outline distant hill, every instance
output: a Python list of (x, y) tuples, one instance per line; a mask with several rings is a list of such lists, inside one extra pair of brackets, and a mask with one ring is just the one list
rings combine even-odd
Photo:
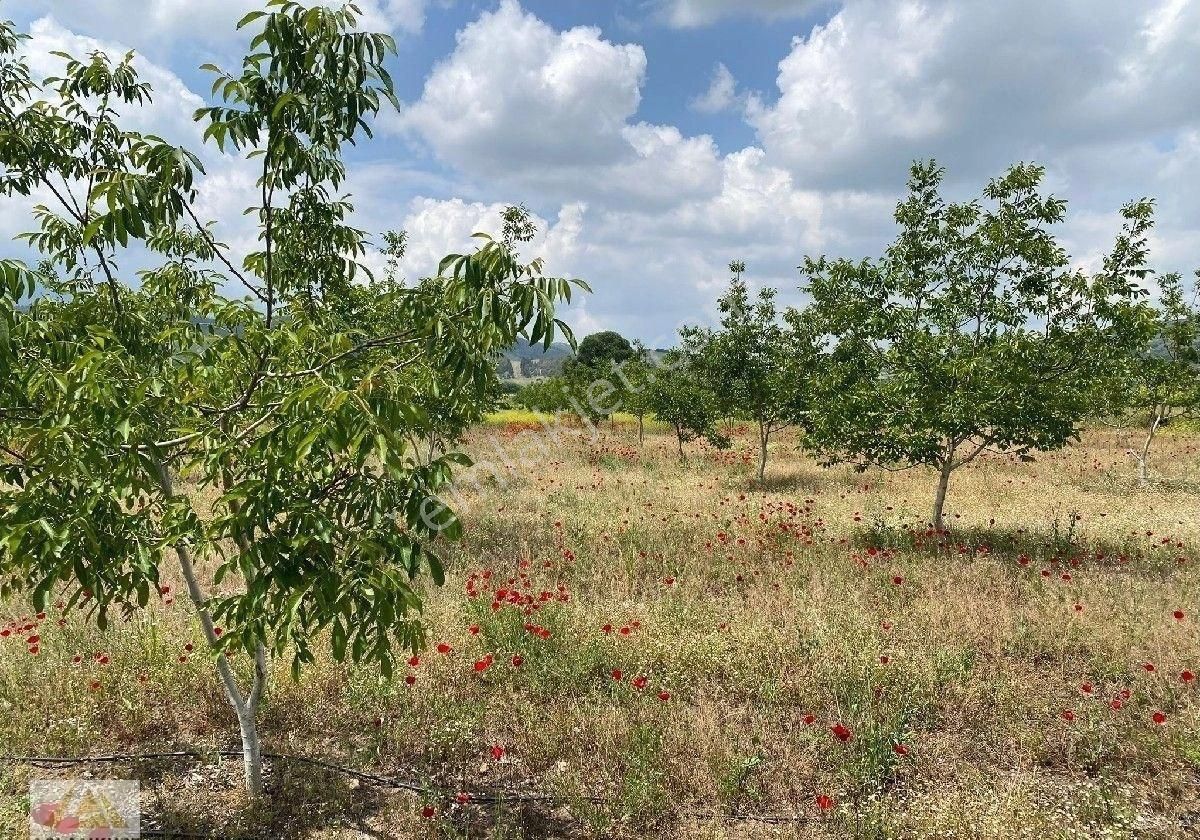
[[(523, 380), (538, 379), (558, 375), (562, 373), (564, 363), (574, 355), (569, 345), (562, 342), (554, 342), (548, 350), (543, 350), (542, 344), (532, 345), (524, 339), (518, 339), (518, 343), (503, 354), (497, 363), (498, 373), (502, 380)], [(653, 349), (648, 351), (652, 360), (658, 363), (667, 349)]]
[(556, 375), (561, 372), (564, 362), (574, 354), (567, 343), (555, 342), (547, 350), (541, 344), (531, 345), (526, 339), (518, 339), (517, 344), (504, 353), (498, 364), (498, 371), (501, 379), (534, 379)]

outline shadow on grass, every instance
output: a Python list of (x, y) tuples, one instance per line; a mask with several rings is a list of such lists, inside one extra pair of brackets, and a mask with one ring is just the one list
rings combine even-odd
[(1059, 563), (1105, 567), (1147, 574), (1166, 575), (1183, 565), (1194, 565), (1199, 559), (1192, 547), (1181, 548), (1174, 542), (1164, 543), (1132, 536), (1121, 539), (1099, 538), (1089, 535), (1072, 522), (1063, 527), (1056, 523), (1048, 527), (1018, 528), (975, 527), (952, 528), (939, 532), (926, 527), (896, 526), (878, 521), (856, 531), (851, 538), (855, 547), (861, 549), (889, 549), (947, 558), (998, 557), (1020, 562), (1024, 557), (1028, 566), (1045, 563)]
[(816, 472), (807, 471), (802, 473), (768, 474), (761, 483), (752, 472), (744, 477), (741, 483), (746, 489), (751, 491), (809, 495), (819, 493), (831, 487), (846, 488), (854, 488), (869, 480), (860, 475), (842, 470), (829, 469)]

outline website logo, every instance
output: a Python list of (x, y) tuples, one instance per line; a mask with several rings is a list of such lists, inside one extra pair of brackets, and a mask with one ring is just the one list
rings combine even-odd
[(30, 783), (30, 840), (76, 838), (117, 840), (140, 837), (140, 784), (135, 781), (111, 780), (81, 780), (47, 781), (41, 780)]

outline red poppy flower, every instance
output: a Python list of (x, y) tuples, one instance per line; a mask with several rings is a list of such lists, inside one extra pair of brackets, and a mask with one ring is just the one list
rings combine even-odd
[(421, 815), (423, 818), (428, 819), (432, 818), (436, 814), (436, 810), (432, 805), (427, 805), (422, 808)]
[(805, 714), (802, 719), (804, 724), (808, 725), (812, 725), (816, 720), (815, 715), (811, 714)]
[(879, 658), (880, 663), (885, 665), (890, 663), (890, 657), (886, 655), (881, 655)]
[(669, 692), (665, 691), (659, 691), (658, 698), (663, 702), (669, 701), (671, 696)]
[(1176, 610), (1173, 612), (1173, 616), (1176, 620), (1181, 621), (1185, 619), (1185, 613), (1181, 610)]
[(602, 631), (606, 634), (611, 634), (613, 630), (613, 626), (610, 624), (606, 624), (602, 627)]
[(893, 750), (897, 755), (904, 756), (909, 755), (909, 750), (904, 744), (896, 742), (898, 743), (893, 744)]
[(1062, 719), (1068, 722), (1072, 722), (1077, 718), (1074, 712), (1070, 710), (1064, 709), (1061, 713)]
[(853, 735), (851, 730), (841, 723), (838, 723), (831, 727), (831, 731), (841, 742), (845, 743), (852, 739)]
[(620, 669), (613, 669), (611, 672), (612, 679), (616, 681), (621, 681), (623, 678), (623, 671)]
[(640, 690), (645, 688), (648, 683), (648, 678), (644, 676), (637, 676), (632, 682), (634, 687)]
[(1082, 604), (1076, 603), (1072, 606), (1075, 612), (1082, 612), (1084, 608)]
[(1155, 724), (1160, 725), (1164, 724), (1167, 718), (1166, 714), (1160, 711), (1157, 711), (1152, 714), (1152, 719)]
[(448, 644), (443, 642), (444, 643), (439, 643), (436, 647), (437, 652), (440, 654), (447, 654), (454, 649)]
[(1116, 711), (1120, 711), (1123, 707), (1123, 703), (1121, 699), (1114, 698), (1109, 704), (1110, 708)]
[(420, 663), (420, 657), (417, 655), (413, 655), (406, 661), (410, 667), (418, 667)]
[(1189, 683), (1195, 680), (1195, 674), (1191, 671), (1186, 669), (1180, 673), (1180, 679), (1185, 683)]
[(521, 655), (517, 654), (518, 655), (513, 655), (511, 660), (513, 667), (519, 667), (523, 664), (524, 660)]
[(898, 586), (902, 585), (903, 581), (903, 577), (898, 575), (892, 577), (891, 581), (893, 585)]
[(505, 749), (499, 745), (492, 745), (490, 752), (493, 760), (498, 761), (502, 759), (505, 753)]
[(410, 686), (414, 685), (417, 679), (415, 675), (410, 674), (405, 677), (405, 683)]
[(823, 811), (831, 809), (834, 805), (834, 801), (829, 795), (821, 794), (816, 797), (815, 801), (818, 808)]
[(472, 635), (477, 635), (480, 631), (479, 625), (471, 625), (468, 629)]
[(490, 657), (485, 657), (475, 662), (473, 667), (476, 672), (481, 672), (487, 669), (491, 665), (491, 661)]
[(1154, 673), (1156, 670), (1155, 664), (1147, 662), (1142, 665), (1144, 671), (1148, 673)]
[(1089, 695), (1093, 693), (1093, 688), (1092, 684), (1086, 682), (1081, 685), (1080, 689), (1082, 693)]
[(464, 792), (459, 792), (456, 797), (457, 802), (461, 804), (466, 804), (469, 800), (469, 796)]

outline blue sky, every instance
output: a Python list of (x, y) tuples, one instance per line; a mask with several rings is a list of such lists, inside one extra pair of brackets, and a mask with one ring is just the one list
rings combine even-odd
[[(1160, 269), (1190, 271), (1200, 265), (1200, 21), (1200, 0), (1010, 0), (988, 4), (964, 0), (361, 0), (367, 26), (394, 33), (401, 49), (393, 68), (403, 108), (377, 120), (378, 137), (353, 153), (352, 185), (362, 227), (374, 231), (406, 227), (413, 242), (404, 272), (417, 277), (433, 269), (440, 255), (466, 246), (474, 229), (496, 229), (501, 206), (523, 201), (537, 213), (543, 231), (530, 248), (546, 257), (549, 271), (586, 278), (596, 290), (567, 315), (582, 332), (611, 328), (660, 346), (671, 343), (678, 325), (710, 321), (732, 259), (746, 260), (750, 282), (779, 287), (785, 301), (798, 301), (796, 267), (807, 253), (861, 257), (879, 252), (892, 234), (891, 213), (913, 158), (938, 157), (956, 196), (971, 195), (1015, 161), (1034, 160), (1047, 166), (1047, 186), (1071, 203), (1061, 239), (1082, 266), (1096, 265), (1114, 239), (1121, 203), (1148, 194), (1159, 201), (1153, 260)], [(2, 12), (33, 33), (29, 52), (38, 71), (53, 72), (46, 50), (137, 49), (140, 69), (159, 94), (154, 107), (131, 117), (138, 126), (195, 148), (201, 141), (190, 116), (210, 87), (200, 63), (236, 64), (246, 40), (232, 26), (257, 0), (6, 0)], [(210, 175), (200, 201), (235, 251), (251, 241), (239, 211), (252, 202), (252, 175), (242, 160), (203, 149)], [(27, 227), (27, 209), (9, 204), (0, 214), (3, 238)]]

